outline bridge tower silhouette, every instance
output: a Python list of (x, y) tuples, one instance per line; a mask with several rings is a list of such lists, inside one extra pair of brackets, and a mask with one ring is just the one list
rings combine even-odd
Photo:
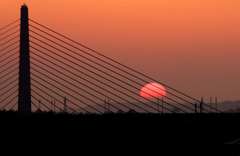
[(31, 113), (31, 97), (30, 78), (30, 64), (29, 37), (29, 33), (28, 14), (28, 9), (26, 5), (24, 4), (21, 9), (21, 18), (20, 41), (20, 55), (19, 74), (19, 93), (18, 110), (20, 114), (25, 115), (30, 115)]
[[(17, 106), (18, 112), (23, 115), (30, 115), (34, 109), (41, 110), (36, 104), (41, 98), (41, 109), (45, 108), (55, 113), (55, 108), (61, 112), (105, 114), (106, 108), (104, 105), (105, 99), (109, 100), (107, 111), (109, 113), (125, 113), (129, 112), (144, 113), (192, 113), (197, 113), (197, 104), (201, 104), (201, 112), (210, 113), (210, 110), (220, 111), (204, 103), (165, 84), (139, 72), (110, 58), (59, 33), (33, 20), (28, 18), (28, 7), (24, 4), (21, 8), (21, 19), (15, 21), (0, 29), (0, 58), (1, 62), (0, 67), (1, 78), (0, 83), (0, 110), (5, 109), (11, 110)], [(155, 97), (145, 92), (150, 98), (140, 97), (139, 93), (142, 87), (152, 82), (157, 82), (166, 88), (167, 95), (159, 102), (159, 97)], [(148, 87), (149, 91), (154, 92), (163, 97), (161, 93), (155, 91)], [(54, 99), (54, 111), (52, 111), (52, 102)], [(20, 21), (20, 24), (12, 26)], [(68, 103), (66, 106), (66, 94)], [(10, 95), (9, 92), (15, 90)], [(15, 50), (19, 47), (19, 51)], [(161, 112), (159, 107), (162, 108)]]

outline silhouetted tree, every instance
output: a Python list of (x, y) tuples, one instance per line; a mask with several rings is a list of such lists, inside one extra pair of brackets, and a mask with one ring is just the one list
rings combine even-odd
[(134, 109), (130, 109), (128, 113), (133, 114), (137, 113)]
[(123, 111), (119, 109), (116, 113), (117, 114), (124, 114), (124, 111)]
[(176, 108), (174, 108), (171, 110), (175, 113), (179, 113), (180, 111), (180, 109), (175, 107)]

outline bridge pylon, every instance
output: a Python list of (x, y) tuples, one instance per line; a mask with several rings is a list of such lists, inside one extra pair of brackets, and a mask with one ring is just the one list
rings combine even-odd
[(18, 112), (22, 115), (30, 115), (31, 113), (31, 98), (30, 79), (30, 64), (29, 45), (29, 32), (28, 13), (28, 8), (24, 3), (21, 8), (21, 15), (20, 34), (20, 55), (19, 74), (19, 86), (18, 105)]

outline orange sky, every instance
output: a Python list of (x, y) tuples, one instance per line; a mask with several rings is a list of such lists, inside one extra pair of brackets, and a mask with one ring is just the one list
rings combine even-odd
[[(198, 99), (203, 96), (208, 102), (210, 97), (218, 97), (219, 101), (240, 99), (240, 43), (240, 0), (203, 0), (199, 1), (187, 0), (89, 0), (85, 1), (75, 0), (68, 1), (64, 0), (26, 0), (29, 10), (29, 18), (57, 31), (120, 62), (135, 69)], [(20, 7), (24, 1), (16, 0), (0, 0), (0, 28), (20, 17)]]

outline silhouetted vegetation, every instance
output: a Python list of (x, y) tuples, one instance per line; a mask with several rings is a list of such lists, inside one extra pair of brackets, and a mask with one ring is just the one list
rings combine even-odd
[[(136, 113), (132, 110), (127, 113), (120, 112), (113, 114), (74, 114), (47, 112), (38, 110), (30, 116), (21, 116), (15, 111), (1, 111), (0, 116), (2, 121), (7, 120), (3, 123), (8, 123), (8, 128), (21, 127), (20, 131), (25, 134), (31, 130), (39, 141), (42, 141), (49, 146), (53, 143), (59, 146), (76, 147), (85, 149), (94, 149), (100, 151), (112, 150), (119, 151), (129, 150), (130, 149), (140, 151), (159, 150), (157, 151), (165, 150), (170, 147), (176, 149), (182, 150), (187, 148), (190, 152), (193, 149), (204, 152), (207, 149), (213, 149), (216, 147), (223, 149), (226, 147), (225, 143), (240, 138), (239, 133), (240, 129), (239, 124), (240, 114), (228, 114), (224, 113), (220, 114), (185, 114), (181, 113), (175, 114), (142, 114)], [(45, 141), (51, 138), (51, 142)], [(173, 150), (168, 152), (175, 152)]]

